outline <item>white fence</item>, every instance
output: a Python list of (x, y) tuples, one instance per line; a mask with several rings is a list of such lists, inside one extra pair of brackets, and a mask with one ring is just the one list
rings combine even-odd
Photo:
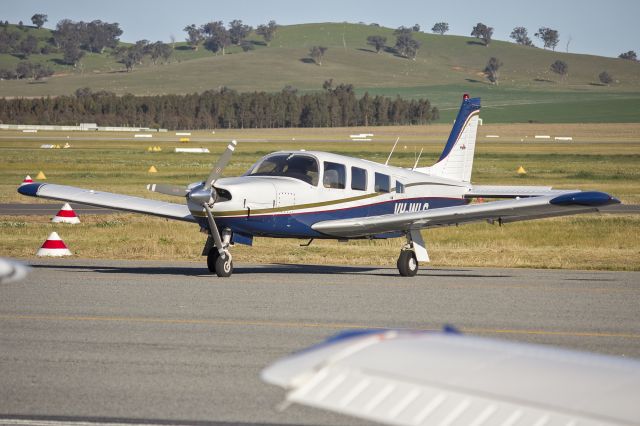
[(97, 126), (93, 123), (82, 123), (77, 126), (38, 125), (8, 124), (0, 124), (0, 130), (22, 130), (35, 131), (39, 130), (44, 131), (103, 131), (126, 132), (139, 132), (143, 131), (148, 132), (166, 132), (166, 129), (159, 129), (143, 127), (126, 127), (104, 126)]

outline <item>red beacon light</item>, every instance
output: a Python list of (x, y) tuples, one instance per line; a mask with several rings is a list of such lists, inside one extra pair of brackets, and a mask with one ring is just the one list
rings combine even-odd
[(468, 100), (470, 98), (469, 95), (470, 94), (465, 93), (463, 96), (463, 100)]

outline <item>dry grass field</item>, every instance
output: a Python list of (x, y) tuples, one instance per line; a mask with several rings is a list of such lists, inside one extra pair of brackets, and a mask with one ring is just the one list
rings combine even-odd
[[(146, 191), (145, 184), (152, 182), (183, 184), (203, 179), (229, 139), (236, 139), (241, 143), (224, 175), (239, 175), (264, 154), (281, 149), (324, 150), (384, 162), (396, 136), (401, 138), (391, 164), (411, 167), (417, 151), (424, 147), (421, 165), (428, 165), (438, 157), (450, 128), (449, 124), (428, 126), (332, 129), (269, 129), (193, 132), (188, 146), (210, 148), (212, 155), (174, 154), (179, 138), (174, 132), (158, 134), (149, 139), (135, 140), (132, 134), (97, 134), (50, 132), (34, 134), (0, 131), (0, 203), (14, 202), (33, 203), (39, 200), (18, 195), (15, 189), (27, 173), (34, 177), (41, 169), (47, 176), (47, 181), (162, 199)], [(486, 125), (480, 128), (473, 177), (475, 183), (553, 185), (558, 188), (594, 189), (609, 192), (629, 204), (640, 204), (640, 124), (588, 124), (552, 125), (532, 124)], [(476, 266), (640, 270), (640, 216), (584, 215), (497, 226), (478, 224), (424, 231), (433, 266)], [(204, 260), (200, 255), (204, 238), (195, 225), (130, 214), (118, 214), (106, 216), (83, 216), (81, 226), (53, 225), (46, 216), (0, 217), (0, 256), (30, 258), (51, 231), (57, 231), (77, 257), (87, 258)], [(300, 241), (257, 238), (253, 247), (237, 246), (233, 252), (238, 263), (292, 263), (394, 266), (402, 240), (337, 242), (316, 240), (310, 247), (299, 247)], [(372, 142), (351, 142), (348, 135), (363, 132), (375, 133)], [(63, 143), (71, 143), (70, 149), (40, 149), (40, 144)], [(573, 136), (573, 142), (553, 142), (553, 136)], [(146, 152), (150, 145), (162, 147), (163, 152)], [(520, 177), (515, 171), (521, 165), (529, 172)], [(551, 135), (551, 141), (535, 139), (535, 135)], [(158, 174), (146, 173), (151, 164), (157, 167)]]

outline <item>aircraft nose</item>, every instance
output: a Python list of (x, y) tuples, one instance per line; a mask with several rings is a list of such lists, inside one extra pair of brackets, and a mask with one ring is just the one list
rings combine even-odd
[(210, 191), (203, 189), (195, 189), (197, 190), (192, 190), (188, 195), (189, 199), (200, 204), (203, 204), (209, 202), (214, 195), (214, 191)]

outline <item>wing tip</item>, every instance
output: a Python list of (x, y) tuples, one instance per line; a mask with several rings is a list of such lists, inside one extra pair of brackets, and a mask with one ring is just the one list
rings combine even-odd
[(44, 183), (28, 183), (30, 184), (25, 184), (18, 187), (18, 192), (23, 195), (28, 196), (36, 197), (38, 192), (41, 187), (45, 185)]
[(554, 198), (549, 201), (550, 204), (562, 206), (577, 205), (593, 207), (597, 207), (614, 204), (620, 204), (620, 201), (616, 198), (604, 192), (592, 191), (585, 192), (579, 192), (560, 195)]

